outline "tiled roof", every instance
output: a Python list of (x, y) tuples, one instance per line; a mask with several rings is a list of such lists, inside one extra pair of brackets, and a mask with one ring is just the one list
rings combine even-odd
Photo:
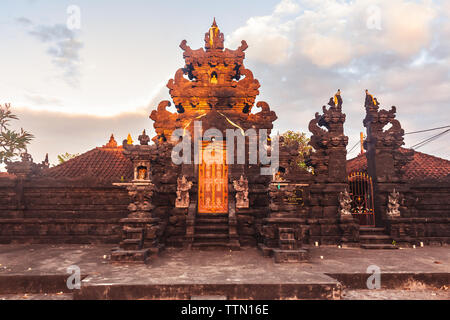
[(0, 178), (5, 178), (14, 179), (17, 177), (13, 174), (11, 174), (7, 172), (0, 172)]
[[(429, 180), (439, 180), (450, 179), (450, 161), (448, 160), (437, 157), (416, 151), (414, 151), (413, 160), (405, 166), (405, 177), (409, 180), (422, 181)], [(367, 171), (367, 162), (365, 154), (361, 155), (347, 161), (347, 174), (356, 171)], [(401, 148), (402, 153), (410, 149)]]
[(123, 150), (122, 146), (116, 147), (109, 147), (108, 145), (103, 147), (98, 147), (67, 161), (57, 166), (48, 169), (43, 172), (43, 176), (59, 178), (61, 177), (70, 178), (75, 178), (83, 176), (92, 176), (107, 180), (114, 180), (119, 181), (123, 175), (125, 180), (131, 179), (133, 174), (133, 166), (131, 161), (123, 155)]

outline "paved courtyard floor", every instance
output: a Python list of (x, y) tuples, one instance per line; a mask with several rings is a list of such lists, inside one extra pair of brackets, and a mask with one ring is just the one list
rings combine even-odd
[[(81, 273), (88, 276), (83, 280), (83, 285), (139, 284), (153, 285), (176, 284), (273, 284), (277, 283), (292, 284), (298, 283), (307, 284), (330, 284), (339, 282), (331, 274), (366, 274), (369, 266), (374, 265), (380, 268), (381, 273), (423, 273), (446, 274), (450, 273), (450, 247), (440, 247), (408, 248), (396, 250), (366, 250), (358, 248), (314, 247), (310, 248), (311, 261), (303, 263), (275, 264), (271, 258), (264, 258), (256, 248), (245, 248), (239, 251), (189, 251), (182, 249), (167, 249), (147, 265), (125, 265), (109, 263), (109, 256), (113, 247), (109, 245), (0, 245), (0, 276), (25, 275), (31, 276), (67, 274), (67, 266), (76, 265), (81, 269)], [(395, 290), (379, 290), (345, 289), (342, 293), (342, 299), (409, 299), (450, 299), (449, 283), (443, 284), (441, 288), (431, 288), (418, 283), (409, 288), (394, 288)], [(37, 295), (38, 299), (65, 299), (71, 296), (62, 293), (58, 295)], [(0, 295), (0, 298), (22, 299), (24, 295)], [(26, 295), (24, 299), (33, 299), (36, 295)]]

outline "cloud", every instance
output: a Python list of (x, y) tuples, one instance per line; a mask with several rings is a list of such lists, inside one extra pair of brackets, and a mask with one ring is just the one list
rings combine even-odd
[(13, 107), (13, 111), (20, 119), (11, 123), (11, 125), (18, 128), (22, 127), (26, 130), (32, 133), (35, 137), (30, 144), (28, 150), (35, 162), (40, 163), (44, 158), (46, 153), (49, 153), (50, 163), (57, 164), (57, 155), (67, 152), (72, 154), (79, 153), (83, 153), (96, 147), (101, 147), (107, 143), (111, 134), (114, 134), (115, 138), (119, 145), (120, 145), (130, 132), (134, 140), (137, 141), (137, 137), (145, 128), (150, 137), (154, 136), (153, 123), (149, 118), (150, 110), (141, 110), (138, 112), (122, 113), (111, 117), (102, 117), (87, 115), (70, 115), (62, 112), (40, 111), (33, 110), (26, 107)]
[[(310, 0), (300, 1), (279, 1), (270, 14), (251, 17), (240, 27), (226, 37), (228, 48), (237, 47), (243, 38), (249, 43), (246, 65), (251, 65), (254, 74), (261, 83), (260, 98), (268, 101), (279, 118), (275, 124), (275, 130), (283, 131), (293, 129), (307, 132), (308, 123), (335, 92), (340, 87), (344, 101), (344, 111), (347, 115), (345, 130), (350, 139), (349, 146), (355, 144), (359, 137), (359, 131), (366, 131), (362, 124), (365, 113), (364, 106), (364, 90), (369, 89), (382, 103), (382, 107), (388, 109), (393, 105), (397, 106), (397, 115), (406, 132), (448, 125), (450, 92), (450, 5), (448, 1), (367, 0), (353, 1)], [(450, 159), (450, 145), (436, 148), (437, 141), (422, 149)], [(406, 137), (406, 146), (410, 146), (425, 137), (412, 135)], [(369, 23), (379, 17), (379, 29)]]
[(299, 4), (291, 0), (282, 0), (276, 7), (274, 11), (275, 14), (283, 15), (286, 14), (294, 14), (298, 12), (299, 12), (300, 8)]
[(29, 34), (47, 46), (46, 52), (52, 59), (52, 63), (63, 71), (63, 77), (65, 82), (71, 86), (75, 87), (79, 86), (80, 68), (81, 63), (80, 52), (83, 47), (83, 43), (79, 40), (78, 33), (74, 30), (69, 30), (66, 25), (61, 24), (49, 25), (37, 25), (30, 20), (24, 17), (22, 17), (15, 20), (20, 24), (27, 27)]
[(261, 17), (255, 17), (251, 18), (247, 21), (246, 25), (233, 32), (227, 40), (227, 46), (234, 47), (243, 39), (246, 39), (251, 45), (247, 51), (256, 59), (267, 64), (279, 64), (285, 62), (289, 57), (292, 43), (287, 34), (291, 28), (290, 23), (284, 24), (281, 21), (279, 17), (269, 16), (263, 16)]
[(30, 94), (25, 94), (25, 98), (29, 101), (35, 105), (40, 106), (62, 106), (64, 102), (60, 99), (56, 97), (43, 95), (41, 94), (29, 93)]
[[(285, 63), (289, 59), (297, 56), (289, 50), (296, 48), (295, 52), (307, 58), (310, 62), (322, 67), (328, 67), (347, 63), (353, 59), (370, 54), (382, 54), (387, 53), (403, 57), (417, 53), (422, 48), (430, 43), (432, 37), (431, 22), (436, 16), (438, 11), (435, 5), (420, 2), (414, 3), (403, 0), (389, 0), (379, 1), (379, 6), (373, 6), (372, 1), (364, 0), (353, 2), (339, 2), (328, 0), (295, 2), (291, 0), (283, 0), (275, 8), (271, 15), (255, 17), (251, 17), (244, 26), (234, 31), (228, 39), (228, 44), (236, 46), (242, 37), (248, 40), (253, 57), (268, 64), (271, 57), (274, 64)], [(369, 19), (379, 19), (380, 30), (370, 28)], [(375, 13), (371, 13), (370, 8), (375, 8)], [(287, 18), (286, 13), (292, 14)]]

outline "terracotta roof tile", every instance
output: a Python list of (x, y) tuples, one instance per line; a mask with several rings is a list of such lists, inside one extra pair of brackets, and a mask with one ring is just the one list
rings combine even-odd
[(67, 161), (64, 163), (46, 170), (42, 175), (45, 176), (58, 178), (62, 177), (71, 178), (76, 178), (82, 176), (93, 176), (108, 180), (120, 180), (122, 176), (127, 180), (131, 179), (133, 174), (133, 166), (131, 161), (123, 155), (123, 151), (122, 146), (110, 148), (105, 146), (103, 147), (98, 147)]
[(16, 179), (15, 178), (17, 177), (13, 174), (11, 174), (7, 172), (0, 172), (0, 178)]
[[(450, 161), (448, 160), (437, 157), (416, 151), (414, 151), (413, 160), (405, 166), (405, 177), (409, 180), (422, 181), (429, 180), (444, 180), (450, 179)], [(360, 155), (347, 161), (347, 174), (356, 171), (367, 171), (367, 161), (365, 155)], [(409, 149), (401, 148), (401, 152), (409, 151)]]

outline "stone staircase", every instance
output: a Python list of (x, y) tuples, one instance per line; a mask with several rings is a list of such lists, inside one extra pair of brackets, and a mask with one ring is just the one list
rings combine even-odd
[(145, 229), (142, 227), (132, 228), (134, 227), (123, 226), (122, 231), (123, 235), (123, 239), (120, 243), (120, 247), (125, 250), (140, 250), (143, 248), (144, 242)]
[(229, 222), (228, 213), (197, 213), (195, 220), (194, 235), (192, 246), (192, 248), (201, 249), (231, 249), (229, 238)]
[(392, 239), (386, 232), (385, 228), (381, 227), (360, 227), (360, 247), (366, 249), (398, 249), (398, 246), (392, 245)]

